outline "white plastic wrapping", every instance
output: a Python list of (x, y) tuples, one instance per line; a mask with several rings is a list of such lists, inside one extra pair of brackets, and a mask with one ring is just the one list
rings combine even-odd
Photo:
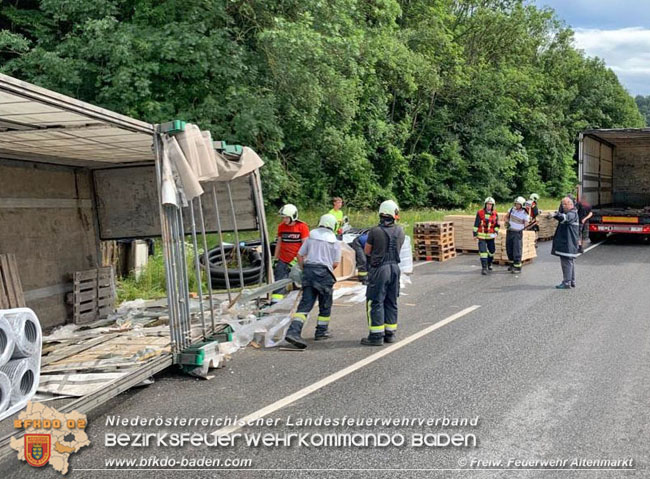
[(13, 329), (9, 323), (4, 317), (0, 317), (0, 366), (1, 366), (7, 363), (11, 357), (13, 353), (15, 340), (14, 339), (14, 333)]
[(290, 315), (286, 314), (271, 314), (258, 319), (252, 318), (236, 321), (231, 321), (227, 322), (233, 327), (233, 343), (238, 348), (243, 348), (253, 340), (256, 335), (260, 335), (263, 338), (264, 346), (268, 348), (277, 346), (283, 340), (291, 320)]
[(401, 272), (407, 274), (413, 274), (413, 254), (411, 248), (411, 238), (406, 234), (404, 242), (400, 251), (400, 262), (399, 264)]
[(2, 372), (0, 372), (0, 414), (8, 408), (10, 404), (11, 388), (11, 382), (8, 376)]

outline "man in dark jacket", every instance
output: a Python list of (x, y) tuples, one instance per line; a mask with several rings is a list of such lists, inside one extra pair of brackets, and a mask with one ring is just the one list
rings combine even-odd
[(566, 289), (575, 288), (576, 284), (575, 279), (575, 259), (578, 255), (579, 237), (579, 222), (577, 210), (572, 199), (568, 197), (562, 199), (561, 212), (557, 212), (553, 216), (559, 223), (554, 236), (551, 254), (555, 255), (560, 257), (563, 274), (563, 281), (555, 287), (558, 289)]

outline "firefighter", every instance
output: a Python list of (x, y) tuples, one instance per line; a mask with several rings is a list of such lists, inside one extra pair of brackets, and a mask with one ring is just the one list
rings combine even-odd
[(302, 329), (314, 304), (318, 299), (319, 311), (314, 340), (321, 340), (329, 338), (329, 326), (333, 297), (333, 287), (336, 281), (334, 271), (340, 262), (341, 258), (341, 250), (340, 245), (334, 233), (336, 225), (336, 218), (328, 213), (320, 217), (318, 228), (310, 232), (309, 237), (301, 247), (298, 253), (298, 263), (303, 270), (302, 283), (302, 296), (296, 312), (292, 317), (292, 321), (286, 335), (286, 341), (299, 349), (303, 349), (307, 347), (301, 336)]
[(395, 224), (399, 217), (399, 207), (394, 201), (388, 200), (380, 204), (379, 213), (380, 224), (369, 231), (365, 249), (366, 255), (370, 257), (369, 265), (368, 284), (366, 294), (366, 307), (369, 330), (369, 335), (361, 340), (361, 345), (378, 346), (396, 341), (396, 334), (398, 315), (397, 299), (399, 295), (400, 282), (399, 253), (405, 240), (405, 234), (402, 228)]
[(529, 224), (527, 225), (526, 230), (529, 230), (537, 232), (539, 231), (539, 226), (537, 222), (537, 217), (540, 213), (537, 203), (539, 199), (539, 195), (533, 192), (528, 199), (525, 204), (525, 208), (530, 218)]
[[(283, 279), (288, 278), (291, 268), (297, 261), (296, 257), (300, 248), (305, 240), (309, 235), (309, 227), (303, 222), (298, 220), (298, 209), (292, 204), (286, 204), (280, 209), (279, 213), (282, 217), (282, 222), (278, 225), (277, 236), (277, 241), (274, 253), (275, 264), (274, 269), (274, 277), (276, 281)], [(282, 300), (287, 292), (287, 288), (283, 288), (274, 291), (271, 298), (273, 304)]]
[(498, 215), (495, 208), (495, 200), (491, 197), (487, 197), (484, 202), (484, 208), (478, 211), (475, 220), (473, 231), (473, 236), (478, 239), (479, 254), (482, 268), (481, 275), (487, 275), (488, 271), (492, 271), (492, 264), (495, 252), (495, 239), (499, 230), (499, 226)]
[(350, 245), (355, 252), (356, 265), (359, 281), (363, 284), (367, 284), (368, 272), (368, 258), (365, 253), (365, 246), (368, 236), (368, 230), (364, 230), (354, 239)]
[(508, 270), (515, 274), (520, 273), (522, 268), (523, 236), (523, 232), (529, 220), (529, 216), (524, 208), (525, 199), (520, 196), (514, 200), (514, 205), (507, 214), (505, 219), (507, 228), (506, 241), (506, 245), (507, 255), (510, 263)]

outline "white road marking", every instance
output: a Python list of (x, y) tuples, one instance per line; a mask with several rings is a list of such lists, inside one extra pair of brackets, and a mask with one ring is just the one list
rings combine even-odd
[(426, 261), (419, 263), (415, 263), (413, 266), (413, 268), (415, 268), (428, 264), (435, 262), (433, 261)]
[[(480, 308), (480, 305), (473, 305), (395, 343), (347, 367), (324, 378), (294, 393), (244, 417), (239, 422), (239, 424), (257, 420), (285, 407), (332, 383), (390, 354), (426, 335)], [(240, 429), (242, 425), (233, 425), (216, 430), (212, 434), (223, 436), (230, 434)]]
[(603, 240), (595, 244), (590, 246), (589, 248), (585, 249), (581, 255), (584, 254), (597, 247), (604, 243), (607, 240)]

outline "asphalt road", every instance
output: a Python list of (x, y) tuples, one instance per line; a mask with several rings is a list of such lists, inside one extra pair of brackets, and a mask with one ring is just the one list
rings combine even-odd
[[(408, 343), (367, 364), (360, 362), (383, 349), (362, 347), (357, 343), (366, 332), (363, 304), (342, 304), (334, 308), (331, 330), (336, 336), (328, 342), (311, 343), (305, 352), (251, 349), (241, 351), (209, 381), (192, 379), (168, 370), (157, 377), (154, 385), (124, 393), (90, 415), (88, 432), (92, 445), (71, 457), (71, 477), (374, 477), (526, 477), (578, 477), (583, 478), (650, 477), (650, 321), (650, 246), (604, 243), (577, 259), (577, 289), (562, 292), (553, 288), (561, 279), (559, 260), (549, 255), (550, 243), (540, 243), (538, 259), (515, 276), (498, 267), (490, 277), (481, 277), (477, 256), (461, 256), (452, 261), (419, 265), (400, 300), (399, 338)], [(340, 437), (347, 432), (359, 440), (361, 434), (386, 434), (395, 441), (404, 440), (404, 446), (374, 447), (249, 447), (239, 441), (235, 447), (105, 447), (106, 433), (213, 432), (219, 427), (140, 428), (107, 426), (107, 417), (243, 417), (284, 399), (283, 406), (267, 415), (278, 423), (272, 427), (244, 427), (235, 434), (271, 433), (276, 436), (292, 433)], [(107, 459), (136, 459), (154, 457), (187, 458), (251, 459), (251, 468), (209, 471), (169, 470), (105, 470)], [(288, 424), (303, 418), (344, 418), (417, 420), (467, 418), (479, 421), (476, 425), (451, 426), (433, 425), (299, 427)], [(13, 458), (0, 464), (1, 478), (59, 476), (50, 466), (38, 471)], [(574, 460), (628, 460), (629, 469), (568, 469)], [(470, 446), (412, 446), (420, 434), (439, 441), (454, 435), (470, 442)], [(285, 398), (353, 365), (358, 368), (295, 400)], [(475, 305), (480, 307), (451, 321), (439, 323)], [(304, 336), (311, 337), (314, 324), (308, 323)], [(425, 330), (429, 332), (412, 341), (408, 338)]]

